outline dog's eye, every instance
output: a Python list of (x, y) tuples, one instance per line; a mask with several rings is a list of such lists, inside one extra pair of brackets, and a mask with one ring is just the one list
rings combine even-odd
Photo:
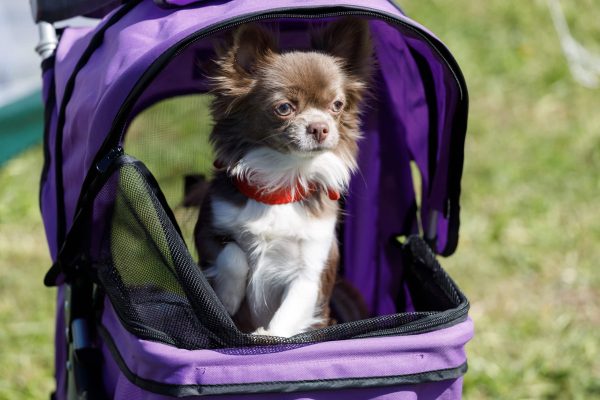
[(344, 104), (341, 100), (337, 100), (333, 102), (331, 106), (331, 110), (336, 113), (340, 112), (342, 109), (344, 105)]
[(289, 103), (282, 103), (278, 105), (277, 105), (275, 109), (275, 111), (278, 115), (283, 116), (288, 116), (294, 111), (294, 107)]

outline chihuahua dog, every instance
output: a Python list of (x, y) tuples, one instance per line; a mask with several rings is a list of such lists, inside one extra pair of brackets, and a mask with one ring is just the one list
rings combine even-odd
[(210, 139), (215, 151), (215, 173), (203, 202), (194, 234), (203, 270), (226, 309), (243, 331), (259, 334), (287, 337), (329, 324), (329, 301), (335, 280), (339, 258), (335, 232), (338, 213), (338, 200), (347, 188), (352, 174), (356, 169), (357, 143), (359, 137), (359, 108), (367, 87), (372, 67), (372, 47), (367, 21), (344, 17), (313, 36), (313, 51), (278, 52), (272, 32), (255, 24), (243, 25), (234, 32), (229, 45), (219, 52), (211, 79), (214, 96), (212, 111), (215, 124)]

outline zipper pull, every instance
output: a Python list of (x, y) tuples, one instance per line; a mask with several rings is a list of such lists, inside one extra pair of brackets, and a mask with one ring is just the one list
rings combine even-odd
[(124, 154), (123, 147), (119, 146), (114, 148), (109, 151), (105, 157), (104, 157), (97, 163), (96, 168), (100, 173), (106, 172), (113, 162), (118, 158)]

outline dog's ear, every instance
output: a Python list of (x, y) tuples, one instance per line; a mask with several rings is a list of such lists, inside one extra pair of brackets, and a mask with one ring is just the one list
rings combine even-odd
[(345, 62), (345, 70), (356, 78), (366, 81), (370, 78), (373, 66), (373, 47), (371, 39), (369, 26), (366, 20), (354, 17), (345, 17), (330, 23), (327, 27), (319, 32), (315, 32), (312, 36), (312, 44), (315, 50), (322, 51), (340, 58)]
[(217, 101), (213, 105), (213, 111), (217, 113), (228, 113), (232, 108), (235, 102), (249, 93), (256, 82), (253, 72), (259, 64), (265, 62), (276, 53), (276, 46), (274, 36), (264, 28), (256, 24), (244, 24), (227, 36), (224, 40), (216, 44), (214, 48), (217, 57), (211, 71), (207, 74), (210, 79), (209, 83), (212, 91), (217, 97)]
[(246, 24), (235, 31), (233, 35), (233, 44), (230, 55), (233, 59), (234, 66), (239, 72), (252, 73), (255, 68), (261, 61), (265, 61), (277, 51), (275, 39), (271, 32), (260, 26), (255, 24)]

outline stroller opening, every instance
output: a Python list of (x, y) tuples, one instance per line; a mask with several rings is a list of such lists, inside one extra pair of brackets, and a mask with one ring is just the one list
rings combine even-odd
[[(48, 106), (45, 144), (47, 151), (41, 190), (42, 213), (54, 262), (45, 283), (59, 286), (59, 302), (68, 304), (57, 314), (57, 333), (69, 328), (68, 336), (57, 335), (57, 399), (83, 393), (101, 398), (154, 398), (222, 395), (246, 398), (306, 398), (373, 398), (384, 395), (402, 399), (416, 394), (428, 398), (459, 398), (466, 365), (464, 346), (473, 333), (467, 314), (468, 301), (436, 261), (435, 254), (451, 255), (457, 244), (462, 150), (466, 126), (467, 92), (460, 70), (448, 50), (429, 32), (403, 15), (391, 2), (376, 0), (367, 5), (354, 1), (339, 2), (278, 0), (275, 5), (249, 1), (181, 1), (130, 1), (110, 12), (96, 28), (63, 30), (55, 55), (44, 62), (45, 101)], [(213, 44), (241, 23), (261, 23), (277, 34), (282, 50), (310, 49), (310, 32), (347, 14), (368, 20), (377, 60), (372, 99), (363, 112), (358, 172), (343, 203), (343, 217), (338, 234), (342, 256), (340, 272), (364, 297), (370, 318), (344, 322), (284, 339), (240, 333), (197, 266), (191, 236), (198, 209), (185, 205), (186, 191), (202, 176), (209, 178), (214, 160), (208, 141), (211, 123), (207, 107), (210, 97), (204, 69), (215, 57)], [(412, 169), (417, 169), (421, 182), (414, 184)]]

